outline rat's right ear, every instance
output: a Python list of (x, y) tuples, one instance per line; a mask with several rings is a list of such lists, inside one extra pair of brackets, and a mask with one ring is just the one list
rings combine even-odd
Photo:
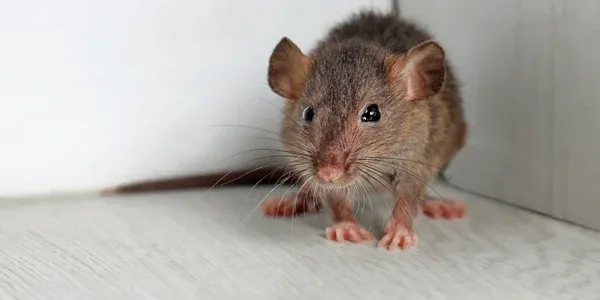
[(269, 61), (268, 76), (268, 83), (271, 89), (277, 94), (284, 98), (292, 100), (297, 100), (305, 84), (310, 61), (309, 57), (303, 54), (301, 50), (288, 38), (284, 37), (276, 46), (272, 53)]

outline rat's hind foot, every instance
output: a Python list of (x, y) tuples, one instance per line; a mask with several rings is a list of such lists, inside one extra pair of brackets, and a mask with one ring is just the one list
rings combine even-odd
[(282, 197), (274, 196), (267, 199), (263, 205), (264, 214), (268, 216), (290, 216), (308, 213), (316, 213), (320, 208), (318, 201), (311, 197), (307, 197), (302, 195), (301, 193), (296, 196)]
[(466, 208), (464, 203), (453, 200), (445, 200), (438, 198), (427, 196), (425, 200), (421, 203), (421, 209), (424, 214), (429, 217), (435, 219), (442, 217), (448, 219), (463, 218), (465, 214)]
[(392, 225), (388, 225), (385, 231), (384, 235), (377, 245), (379, 247), (386, 248), (389, 250), (396, 250), (400, 249), (405, 250), (416, 245), (417, 238), (413, 231), (408, 229), (405, 225), (394, 224)]
[(348, 242), (359, 243), (373, 239), (372, 234), (365, 229), (356, 222), (340, 222), (326, 229), (326, 236), (328, 240), (340, 242)]

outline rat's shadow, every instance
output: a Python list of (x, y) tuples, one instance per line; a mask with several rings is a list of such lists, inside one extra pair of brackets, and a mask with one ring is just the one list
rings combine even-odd
[[(293, 231), (295, 236), (306, 234), (312, 235), (316, 231), (324, 237), (326, 227), (333, 225), (329, 208), (325, 205), (316, 213), (299, 214), (294, 216), (274, 217), (264, 216), (260, 201), (265, 198), (268, 192), (261, 189), (261, 191), (256, 191), (254, 196), (250, 197), (243, 203), (241, 201), (226, 201), (227, 207), (236, 213), (236, 218), (243, 227), (269, 236), (278, 236)], [(384, 225), (387, 220), (390, 211), (387, 207), (385, 201), (390, 202), (389, 200), (382, 201), (381, 197), (376, 197), (372, 199), (358, 199), (353, 202), (354, 212), (358, 222), (366, 229), (374, 235), (378, 236), (382, 234)]]

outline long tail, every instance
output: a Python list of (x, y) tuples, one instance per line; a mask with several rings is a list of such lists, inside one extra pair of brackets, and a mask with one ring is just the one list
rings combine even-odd
[(222, 185), (230, 186), (253, 185), (258, 183), (262, 185), (272, 185), (283, 181), (290, 182), (296, 179), (294, 178), (281, 179), (287, 176), (283, 170), (262, 169), (254, 172), (246, 171), (232, 172), (228, 174), (224, 173), (219, 173), (196, 175), (181, 177), (152, 180), (130, 183), (106, 189), (100, 192), (103, 195), (115, 195), (141, 193), (160, 191), (189, 189), (206, 188), (216, 187)]
[(401, 17), (400, 16), (400, 3), (399, 5), (400, 0), (390, 0), (391, 2), (391, 15), (397, 18)]

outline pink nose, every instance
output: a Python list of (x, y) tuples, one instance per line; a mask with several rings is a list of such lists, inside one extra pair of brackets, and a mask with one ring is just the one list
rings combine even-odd
[(322, 180), (326, 182), (333, 182), (343, 176), (344, 171), (342, 168), (335, 166), (327, 165), (320, 168), (317, 173), (318, 177)]

